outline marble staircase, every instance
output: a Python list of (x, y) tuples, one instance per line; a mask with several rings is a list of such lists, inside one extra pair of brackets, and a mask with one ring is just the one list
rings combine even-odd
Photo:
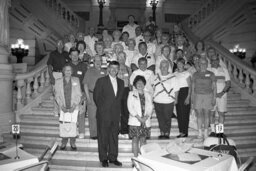
[[(57, 151), (52, 160), (50, 166), (50, 170), (56, 171), (71, 170), (106, 171), (131, 171), (131, 157), (133, 157), (131, 146), (131, 140), (120, 138), (119, 141), (119, 154), (118, 159), (123, 162), (123, 168), (118, 168), (112, 165), (108, 168), (102, 168), (98, 159), (97, 141), (89, 139), (88, 121), (86, 118), (86, 137), (83, 139), (78, 139), (76, 144), (78, 149), (77, 151), (71, 151), (69, 144), (67, 150), (68, 151)], [(32, 107), (33, 114), (27, 114), (25, 113), (21, 115), (21, 138), (18, 143), (23, 144), (25, 150), (37, 156), (40, 156), (47, 145), (48, 145), (53, 141), (57, 141), (60, 143), (61, 140), (58, 135), (58, 118), (53, 115), (53, 105), (52, 94), (49, 92), (38, 106)], [(241, 95), (236, 89), (232, 88), (228, 95), (228, 113), (226, 114), (225, 131), (228, 137), (234, 140), (237, 144), (238, 152), (241, 157), (256, 156), (256, 106), (251, 106), (249, 99), (242, 99)], [(167, 145), (170, 140), (158, 140), (157, 136), (159, 135), (158, 123), (156, 117), (153, 115), (152, 120), (151, 138), (147, 142), (157, 142), (163, 147)], [(173, 119), (172, 122), (171, 135), (171, 139), (174, 139), (178, 133), (177, 119)], [(195, 139), (197, 134), (196, 130), (189, 128), (189, 137)], [(11, 134), (4, 134), (4, 141), (13, 141)], [(202, 143), (198, 140), (197, 146), (202, 146)]]

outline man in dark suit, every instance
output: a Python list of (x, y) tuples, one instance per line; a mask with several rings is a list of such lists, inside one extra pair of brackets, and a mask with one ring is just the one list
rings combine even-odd
[(109, 75), (98, 79), (94, 88), (93, 97), (97, 107), (96, 118), (97, 118), (98, 140), (98, 144), (99, 158), (101, 162), (103, 167), (108, 167), (108, 162), (118, 166), (122, 166), (122, 163), (117, 160), (118, 152), (118, 139), (119, 127), (121, 108), (121, 99), (123, 94), (124, 88), (124, 83), (121, 79), (117, 78), (117, 76), (119, 69), (119, 64), (116, 60), (109, 63), (108, 70)]

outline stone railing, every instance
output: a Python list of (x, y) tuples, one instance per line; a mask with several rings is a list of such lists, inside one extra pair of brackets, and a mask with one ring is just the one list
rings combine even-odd
[(22, 108), (31, 102), (47, 87), (50, 85), (50, 80), (46, 63), (48, 59), (49, 55), (48, 55), (38, 63), (36, 68), (33, 70), (27, 73), (21, 74), (17, 74), (14, 79), (16, 90), (17, 88), (17, 93), (15, 94), (16, 98), (15, 96), (14, 110), (17, 111), (21, 110)]
[(228, 0), (209, 0), (205, 2), (199, 10), (198, 10), (187, 19), (188, 24), (189, 28), (193, 28), (197, 26), (199, 24), (206, 18), (216, 11), (223, 3), (227, 1)]
[[(206, 47), (211, 47), (215, 48), (218, 55), (225, 63), (227, 67), (232, 80), (235, 84), (240, 87), (242, 91), (246, 91), (246, 93), (250, 95), (254, 98), (254, 102), (256, 98), (256, 70), (243, 61), (239, 58), (233, 54), (229, 52), (226, 48), (214, 41), (210, 40), (205, 40), (205, 43)], [(194, 44), (199, 40), (200, 40), (200, 38), (193, 34), (191, 30), (187, 26), (187, 25), (183, 23), (182, 26), (183, 31), (186, 33), (188, 39)]]
[(53, 10), (56, 14), (56, 15), (69, 23), (73, 26), (77, 28), (78, 30), (80, 23), (80, 17), (76, 14), (64, 3), (60, 0), (42, 0), (46, 5), (49, 8)]
[(231, 53), (225, 48), (217, 43), (213, 41), (205, 41), (206, 45), (210, 46), (215, 48), (218, 55), (225, 63), (227, 67), (231, 77), (232, 77), (232, 81), (233, 81), (241, 88), (249, 94), (256, 98), (256, 70), (247, 64), (239, 58), (233, 54)]

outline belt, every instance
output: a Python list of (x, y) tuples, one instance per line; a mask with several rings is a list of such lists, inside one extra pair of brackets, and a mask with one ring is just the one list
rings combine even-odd
[(62, 72), (62, 70), (53, 70), (53, 72)]
[(89, 90), (90, 93), (93, 93), (93, 90)]
[(60, 121), (58, 122), (62, 124), (65, 123), (70, 123), (72, 122), (67, 122)]

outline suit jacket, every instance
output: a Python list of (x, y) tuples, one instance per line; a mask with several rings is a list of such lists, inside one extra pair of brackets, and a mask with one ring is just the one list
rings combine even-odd
[[(79, 104), (81, 100), (82, 93), (81, 92), (80, 82), (78, 78), (74, 77), (71, 77), (71, 82), (72, 86), (71, 93), (71, 107), (73, 104), (77, 105), (76, 109), (79, 109)], [(56, 80), (54, 87), (55, 98), (57, 103), (59, 107), (64, 106), (64, 107), (66, 106), (64, 94), (63, 79), (65, 78), (61, 78)]]
[(121, 100), (123, 95), (124, 87), (124, 83), (122, 79), (116, 78), (117, 80), (117, 95), (115, 96), (114, 90), (110, 79), (109, 76), (104, 76), (106, 77), (99, 78), (96, 82), (93, 94), (93, 98), (97, 107), (96, 117), (98, 120), (115, 121), (120, 121), (121, 105)]
[[(138, 91), (136, 90), (132, 90), (134, 91), (130, 91), (129, 94), (127, 102), (127, 104), (130, 116), (129, 117), (128, 125), (136, 126), (140, 126), (141, 124), (137, 118), (134, 116), (139, 115), (141, 118), (142, 114), (141, 109), (141, 105)], [(149, 117), (150, 115), (149, 119), (147, 119), (145, 123), (146, 125), (146, 127), (150, 127), (150, 118), (152, 114), (153, 109), (152, 96), (146, 91), (144, 91), (145, 101), (145, 109), (144, 116), (148, 115)]]

